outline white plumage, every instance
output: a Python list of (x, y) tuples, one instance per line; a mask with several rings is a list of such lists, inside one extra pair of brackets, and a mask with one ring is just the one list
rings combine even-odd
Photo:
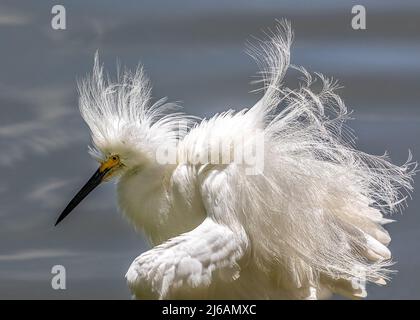
[[(415, 163), (395, 166), (384, 156), (373, 156), (354, 149), (351, 135), (344, 125), (348, 117), (347, 109), (335, 91), (337, 83), (319, 74), (311, 74), (301, 67), (291, 67), (301, 73), (301, 82), (295, 90), (284, 87), (282, 81), (288, 68), (292, 33), (288, 23), (282, 20), (267, 38), (250, 45), (250, 52), (261, 68), (264, 96), (250, 109), (237, 112), (231, 110), (200, 122), (179, 112), (171, 113), (177, 107), (163, 100), (151, 105), (149, 83), (140, 67), (135, 73), (124, 71), (115, 83), (105, 78), (97, 56), (92, 77), (80, 83), (80, 111), (91, 130), (94, 147), (91, 151), (101, 163), (116, 154), (122, 163), (111, 173), (118, 181), (118, 201), (121, 210), (137, 228), (145, 232), (153, 248), (135, 259), (125, 276), (133, 293), (137, 298), (219, 298), (294, 299), (327, 297), (331, 292), (351, 297), (366, 297), (365, 280), (384, 285), (388, 278), (391, 254), (387, 247), (391, 237), (382, 226), (391, 221), (382, 215), (395, 211), (404, 200), (403, 191), (410, 191)], [(250, 164), (238, 161), (232, 155), (258, 143), (263, 139), (262, 157), (263, 165), (257, 173), (249, 174)], [(163, 150), (175, 150), (176, 162), (165, 164), (157, 162), (157, 155)], [(215, 163), (207, 156), (216, 150), (221, 151), (216, 158), (231, 159), (227, 162)]]

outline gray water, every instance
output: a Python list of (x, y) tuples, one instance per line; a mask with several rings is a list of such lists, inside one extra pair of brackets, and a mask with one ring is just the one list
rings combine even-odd
[[(207, 116), (230, 107), (237, 109), (252, 106), (259, 96), (248, 91), (256, 88), (249, 84), (257, 70), (256, 64), (244, 53), (246, 39), (252, 34), (259, 35), (262, 28), (272, 27), (276, 18), (290, 18), (295, 31), (292, 62), (337, 78), (344, 87), (341, 92), (345, 102), (353, 111), (355, 120), (350, 123), (358, 137), (358, 148), (371, 153), (382, 154), (386, 149), (395, 163), (404, 163), (411, 148), (416, 160), (420, 158), (420, 41), (420, 1), (316, 1), (220, 1), (92, 1), (59, 1), (67, 9), (67, 31), (56, 31), (50, 27), (52, 1), (1, 1), (0, 6), (0, 222), (0, 298), (109, 298), (126, 299), (130, 296), (123, 277), (132, 260), (146, 249), (145, 242), (117, 212), (113, 184), (103, 185), (86, 199), (65, 223), (56, 228), (52, 227), (59, 212), (95, 169), (96, 164), (87, 153), (90, 135), (78, 112), (76, 80), (91, 70), (94, 53), (97, 49), (111, 74), (115, 74), (116, 58), (131, 69), (141, 60), (154, 86), (154, 98), (166, 96), (175, 101), (182, 101), (186, 112), (199, 116)], [(395, 215), (396, 223), (389, 225), (393, 240), (391, 246), (398, 272), (388, 287), (369, 287), (369, 298), (402, 299), (420, 299), (420, 256), (419, 252), (420, 230), (419, 198), (416, 191), (403, 215)], [(364, 3), (367, 11), (367, 30), (356, 31), (351, 28), (351, 6)], [(62, 263), (67, 269), (67, 290), (56, 291), (51, 288), (51, 267)]]

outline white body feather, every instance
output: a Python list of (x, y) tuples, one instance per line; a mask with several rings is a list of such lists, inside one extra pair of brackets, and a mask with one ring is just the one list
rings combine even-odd
[[(364, 279), (384, 285), (391, 256), (387, 246), (391, 238), (382, 226), (389, 221), (382, 215), (394, 211), (402, 199), (401, 189), (411, 190), (411, 177), (414, 171), (407, 165), (395, 166), (384, 157), (372, 156), (356, 150), (346, 138), (343, 124), (347, 117), (347, 108), (335, 92), (336, 84), (320, 75), (312, 76), (302, 68), (296, 68), (304, 77), (301, 87), (293, 90), (282, 86), (281, 82), (289, 66), (289, 53), (292, 36), (289, 23), (281, 22), (268, 40), (259, 42), (251, 49), (262, 70), (264, 95), (253, 108), (236, 113), (229, 111), (192, 126), (191, 119), (180, 114), (164, 115), (171, 106), (161, 101), (149, 108), (150, 88), (140, 68), (134, 75), (127, 72), (114, 84), (103, 79), (102, 70), (96, 59), (93, 77), (80, 84), (82, 114), (91, 129), (96, 156), (100, 158), (113, 153), (119, 154), (125, 166), (118, 179), (118, 199), (121, 210), (138, 228), (143, 230), (154, 247), (134, 260), (126, 276), (133, 294), (139, 298), (254, 298), (258, 299), (281, 298), (322, 298), (333, 292), (352, 297), (366, 296)], [(264, 133), (264, 167), (261, 174), (246, 174), (246, 165), (234, 162), (217, 164), (196, 160), (210, 149), (231, 142), (232, 148), (222, 152), (231, 153), (250, 142), (258, 130)], [(158, 148), (176, 146), (177, 162), (164, 165), (155, 160)], [(316, 93), (312, 88), (316, 78), (323, 87)], [(245, 137), (238, 143), (238, 136)]]

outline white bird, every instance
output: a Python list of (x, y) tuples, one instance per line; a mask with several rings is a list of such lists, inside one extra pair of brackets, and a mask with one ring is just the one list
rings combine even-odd
[[(416, 164), (409, 160), (402, 167), (390, 163), (386, 156), (369, 155), (354, 148), (353, 140), (344, 126), (349, 112), (336, 92), (336, 82), (317, 73), (311, 74), (303, 68), (290, 65), (291, 28), (287, 21), (279, 21), (275, 30), (266, 33), (267, 38), (250, 45), (250, 52), (261, 68), (263, 97), (251, 108), (237, 112), (230, 110), (201, 121), (178, 112), (171, 113), (176, 106), (163, 99), (151, 105), (151, 88), (140, 66), (134, 73), (123, 71), (114, 82), (106, 77), (96, 55), (92, 76), (79, 83), (81, 114), (91, 130), (93, 145), (91, 152), (101, 166), (60, 215), (56, 225), (91, 191), (103, 181), (116, 179), (119, 208), (137, 229), (141, 229), (150, 241), (152, 248), (138, 256), (131, 265), (125, 277), (135, 298), (251, 299), (309, 299), (324, 298), (333, 293), (355, 298), (366, 296), (366, 282), (384, 285), (390, 274), (391, 254), (387, 246), (391, 239), (383, 225), (391, 221), (383, 215), (398, 210), (405, 199), (404, 193), (410, 192)], [(295, 89), (286, 88), (281, 82), (290, 67), (302, 74), (300, 85)]]

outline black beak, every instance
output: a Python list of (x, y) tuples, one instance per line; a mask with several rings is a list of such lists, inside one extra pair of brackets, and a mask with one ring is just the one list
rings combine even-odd
[(101, 172), (100, 173), (100, 169), (98, 169), (88, 181), (80, 190), (75, 196), (69, 203), (60, 215), (57, 220), (55, 224), (55, 226), (65, 218), (82, 200), (102, 182), (104, 177), (109, 170), (105, 170)]

